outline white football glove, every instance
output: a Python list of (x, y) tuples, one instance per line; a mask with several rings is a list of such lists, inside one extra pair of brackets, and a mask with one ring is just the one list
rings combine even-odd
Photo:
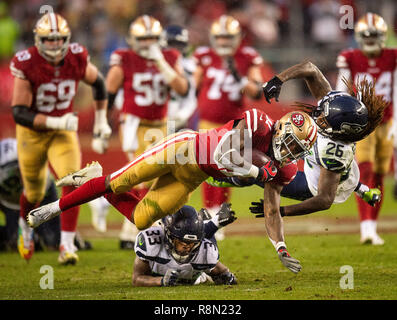
[(164, 57), (160, 47), (158, 44), (153, 44), (149, 47), (148, 52), (148, 53), (146, 57), (148, 59), (156, 61), (163, 60), (164, 60)]
[(55, 117), (47, 116), (46, 119), (46, 127), (50, 129), (58, 130), (77, 131), (78, 127), (78, 120), (79, 120), (76, 113), (71, 112), (59, 117)]
[(92, 149), (97, 153), (101, 154), (105, 153), (108, 147), (108, 141), (111, 135), (112, 131), (107, 121), (106, 114), (106, 110), (97, 110), (95, 113), (95, 119), (93, 133), (93, 139), (91, 145)]

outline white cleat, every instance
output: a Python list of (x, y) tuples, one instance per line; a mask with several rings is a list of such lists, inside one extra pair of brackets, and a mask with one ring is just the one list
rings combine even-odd
[(94, 178), (96, 178), (102, 176), (103, 172), (103, 168), (102, 167), (97, 161), (94, 161), (90, 164), (86, 164), (88, 165), (84, 168), (80, 170), (73, 173), (71, 173), (56, 181), (56, 186), (58, 187), (69, 186), (73, 186), (78, 187), (82, 185), (88, 181)]
[(384, 240), (377, 234), (373, 235), (364, 237), (361, 237), (361, 241), (360, 239), (361, 244), (370, 244), (379, 246), (384, 245)]
[(57, 216), (61, 213), (61, 209), (59, 207), (59, 200), (56, 201), (48, 204), (37, 208), (29, 212), (27, 219), (28, 225), (33, 228), (37, 227), (43, 223)]

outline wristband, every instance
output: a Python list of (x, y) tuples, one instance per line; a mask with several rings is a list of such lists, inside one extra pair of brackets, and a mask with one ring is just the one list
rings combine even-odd
[(269, 239), (273, 245), (277, 252), (278, 252), (281, 247), (282, 247), (286, 249), (287, 248), (285, 242), (281, 241), (276, 243), (275, 241), (270, 238)]

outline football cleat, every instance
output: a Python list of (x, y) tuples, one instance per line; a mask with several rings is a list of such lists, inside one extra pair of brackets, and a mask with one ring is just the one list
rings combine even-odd
[(75, 252), (75, 250), (67, 250), (64, 245), (61, 245), (60, 248), (60, 253), (58, 257), (58, 262), (63, 265), (74, 265), (79, 261), (79, 257), (78, 256)]
[(28, 261), (32, 256), (34, 252), (34, 246), (33, 229), (29, 227), (26, 221), (21, 217), (19, 217), (18, 226), (18, 250), (22, 258)]
[(61, 213), (61, 211), (59, 207), (59, 200), (56, 201), (48, 204), (37, 208), (29, 212), (27, 219), (27, 221), (28, 225), (32, 228), (36, 228), (37, 227), (43, 223), (55, 217)]
[(86, 167), (80, 170), (73, 173), (71, 173), (60, 179), (56, 181), (56, 186), (58, 187), (69, 186), (73, 186), (78, 187), (82, 185), (92, 179), (95, 178), (102, 176), (103, 170), (102, 166), (96, 161), (94, 161), (90, 164), (87, 164)]
[(362, 236), (360, 240), (361, 244), (365, 244), (380, 245), (384, 245), (384, 241), (378, 234), (374, 234), (374, 235), (363, 237)]
[(369, 205), (374, 206), (381, 201), (381, 192), (380, 190), (376, 188), (371, 188), (373, 189), (369, 189), (369, 191), (365, 192), (363, 196), (363, 200), (369, 204)]

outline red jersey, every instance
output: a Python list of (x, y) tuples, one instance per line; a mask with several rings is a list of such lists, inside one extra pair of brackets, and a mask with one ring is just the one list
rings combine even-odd
[(36, 47), (34, 46), (22, 51), (17, 52), (11, 61), (10, 65), (10, 69), (13, 76), (29, 81), (31, 85), (33, 97), (31, 107), (35, 112), (42, 113), (48, 116), (61, 116), (72, 111), (73, 103), (73, 99), (77, 91), (79, 81), (84, 78), (87, 65), (89, 61), (89, 56), (85, 47), (77, 43), (71, 43), (67, 53), (60, 65), (56, 66), (51, 65), (47, 60), (40, 55)]
[[(243, 97), (241, 91), (241, 84), (237, 82), (231, 74), (229, 69), (225, 60), (220, 57), (212, 48), (206, 47), (202, 47), (197, 49), (194, 55), (197, 65), (201, 67), (203, 71), (202, 79), (199, 90), (198, 101), (198, 106), (200, 114), (200, 118), (207, 121), (218, 123), (225, 123), (240, 116), (243, 111), (242, 107), (243, 103)], [(237, 71), (242, 76), (247, 76), (248, 71), (251, 66), (263, 64), (263, 59), (254, 48), (244, 46), (238, 48), (233, 57)]]
[(375, 58), (369, 58), (364, 55), (360, 49), (354, 49), (346, 50), (341, 52), (337, 59), (337, 67), (342, 68), (349, 69), (351, 74), (351, 79), (356, 83), (366, 78), (369, 81), (376, 81), (375, 88), (376, 95), (382, 95), (389, 104), (384, 113), (383, 122), (385, 122), (392, 118), (393, 110), (393, 103), (394, 73), (397, 66), (397, 49), (386, 48), (382, 50), (381, 55)]
[[(143, 58), (131, 49), (118, 49), (113, 52), (110, 59), (110, 66), (118, 65), (122, 68), (124, 77), (123, 82), (124, 100), (122, 112), (132, 114), (140, 118), (150, 120), (160, 120), (165, 118), (167, 113), (167, 107), (169, 96), (169, 87), (165, 82), (163, 76), (158, 69), (154, 61)], [(177, 51), (172, 49), (161, 50), (165, 59), (173, 68), (181, 54)]]
[[(202, 171), (213, 177), (224, 177), (230, 171), (224, 168), (220, 168), (214, 159), (215, 150), (224, 135), (233, 128), (235, 120), (231, 120), (221, 127), (198, 133), (196, 139), (196, 160)], [(268, 115), (261, 111), (256, 109), (250, 109), (241, 114), (236, 120), (244, 119), (247, 128), (246, 135), (246, 143), (251, 143), (251, 148), (262, 152), (273, 159), (273, 153), (271, 152), (272, 140), (274, 129), (274, 121)], [(297, 172), (297, 164), (291, 163), (281, 168), (276, 164), (278, 171), (276, 177), (271, 181), (281, 185), (285, 185), (291, 182), (294, 178)]]

